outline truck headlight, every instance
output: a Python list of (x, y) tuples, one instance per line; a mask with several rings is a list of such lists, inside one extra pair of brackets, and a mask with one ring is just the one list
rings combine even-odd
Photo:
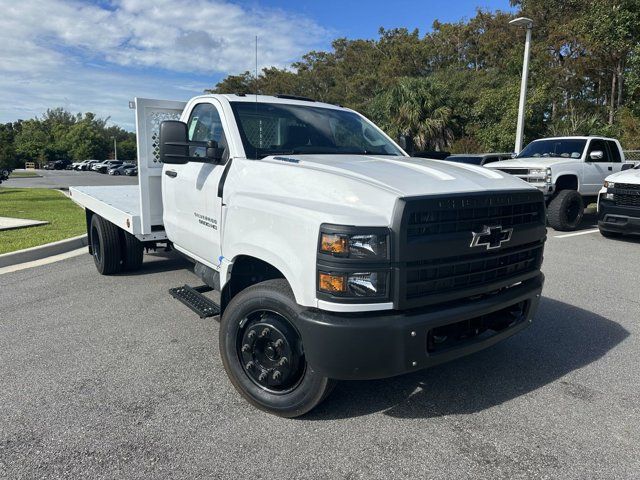
[(615, 182), (608, 181), (604, 181), (604, 187), (607, 188), (607, 191), (604, 195), (605, 200), (615, 200), (614, 193), (611, 193), (608, 189), (614, 189), (615, 187)]
[[(339, 257), (343, 257), (353, 259), (370, 259), (372, 260), (388, 258), (388, 233), (343, 233), (333, 231), (321, 231), (319, 253)], [(327, 227), (327, 230), (334, 230), (331, 228)]]
[(322, 224), (320, 228), (317, 255), (317, 292), (318, 298), (340, 303), (383, 302), (389, 299), (392, 274), (391, 263), (391, 230), (387, 227), (359, 227), (343, 225)]
[(548, 168), (538, 168), (530, 169), (529, 172), (529, 176), (537, 178), (544, 179), (545, 183), (551, 183), (552, 179), (552, 177), (551, 168), (546, 167)]
[(318, 271), (318, 288), (321, 292), (340, 297), (385, 297), (387, 294), (388, 272), (365, 272), (337, 273)]

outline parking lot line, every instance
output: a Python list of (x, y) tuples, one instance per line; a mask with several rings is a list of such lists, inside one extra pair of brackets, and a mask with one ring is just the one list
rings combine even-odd
[(576, 236), (589, 234), (598, 232), (600, 230), (596, 228), (597, 229), (594, 229), (578, 232), (568, 234), (558, 235), (554, 236), (554, 238), (564, 238)]
[(0, 268), (0, 275), (1, 275), (39, 266), (45, 265), (70, 258), (87, 253), (87, 247), (84, 247), (68, 252), (56, 255), (33, 261), (4, 267)]

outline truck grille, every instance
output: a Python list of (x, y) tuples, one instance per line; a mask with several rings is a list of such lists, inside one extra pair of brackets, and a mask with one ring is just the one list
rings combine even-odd
[[(546, 236), (544, 199), (541, 191), (495, 192), (414, 199), (404, 199), (399, 228), (398, 269), (396, 274), (398, 293), (398, 308), (412, 308), (490, 292), (536, 275), (542, 262), (544, 240)], [(489, 250), (484, 246), (470, 247), (474, 232), (480, 232), (487, 226), (500, 226), (504, 229), (513, 229), (510, 241), (506, 242), (499, 248)]]
[(640, 184), (634, 184), (616, 183), (615, 188), (608, 190), (614, 192), (614, 202), (616, 206), (636, 207), (640, 207)]
[(616, 189), (629, 190), (640, 191), (640, 184), (633, 184), (617, 183), (616, 181), (615, 187)]
[(499, 168), (498, 170), (511, 175), (522, 175), (526, 176), (529, 175), (529, 169), (525, 168)]
[(640, 207), (640, 194), (633, 195), (625, 194), (614, 194), (614, 202), (616, 206)]
[(517, 274), (533, 271), (539, 268), (541, 263), (543, 247), (539, 241), (526, 246), (507, 249), (497, 254), (488, 254), (450, 257), (440, 260), (411, 262), (407, 263), (407, 286), (406, 299), (413, 299), (442, 292), (463, 289), (470, 287), (491, 283), (512, 277)]
[(544, 215), (544, 206), (541, 202), (532, 203), (528, 202), (518, 203), (511, 203), (507, 200), (496, 197), (487, 197), (482, 199), (475, 199), (471, 200), (460, 198), (430, 206), (427, 210), (412, 212), (409, 217), (407, 234), (409, 238), (456, 232), (470, 232), (487, 224), (500, 225), (507, 227), (539, 223)]

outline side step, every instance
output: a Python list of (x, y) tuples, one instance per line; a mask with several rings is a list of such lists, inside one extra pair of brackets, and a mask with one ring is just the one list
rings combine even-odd
[(201, 294), (204, 292), (210, 291), (213, 289), (206, 285), (196, 287), (192, 287), (188, 285), (183, 285), (185, 286), (168, 289), (170, 294), (200, 316), (200, 318), (205, 318), (219, 315), (220, 311), (220, 306), (210, 299)]

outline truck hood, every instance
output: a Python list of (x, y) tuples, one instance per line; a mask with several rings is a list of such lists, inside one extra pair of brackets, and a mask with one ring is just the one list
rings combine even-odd
[(633, 184), (640, 184), (640, 169), (630, 169), (623, 171), (607, 176), (606, 179), (608, 181)]
[(529, 184), (512, 176), (472, 165), (420, 158), (396, 156), (344, 155), (283, 155), (264, 158), (261, 162), (280, 164), (285, 168), (302, 169), (327, 173), (340, 177), (345, 180), (363, 183), (380, 189), (397, 196), (407, 196), (503, 189), (532, 189)]
[(486, 168), (494, 169), (511, 168), (545, 168), (560, 164), (567, 163), (579, 162), (580, 158), (569, 158), (547, 157), (526, 157), (501, 161), (492, 163), (486, 166)]

